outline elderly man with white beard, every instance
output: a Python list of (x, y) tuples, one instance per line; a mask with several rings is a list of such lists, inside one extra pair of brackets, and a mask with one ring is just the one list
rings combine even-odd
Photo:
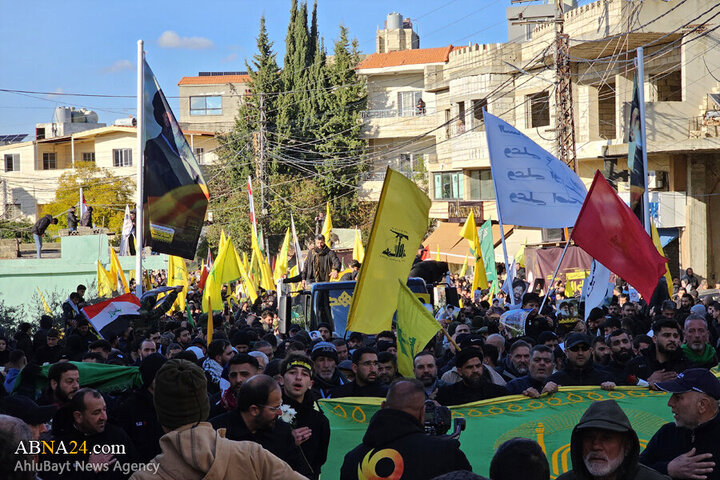
[(573, 430), (571, 438), (571, 453), (572, 469), (560, 476), (556, 480), (668, 480), (669, 478), (639, 463), (639, 440), (626, 415), (614, 400), (592, 402)]

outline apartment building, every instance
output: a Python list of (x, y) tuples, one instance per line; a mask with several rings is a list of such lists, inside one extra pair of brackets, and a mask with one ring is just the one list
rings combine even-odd
[(250, 76), (245, 72), (200, 72), (197, 76), (183, 77), (178, 83), (180, 100), (179, 121), (181, 128), (185, 129), (224, 133), (230, 131), (234, 125), (235, 117), (243, 97), (247, 93)]
[[(3, 207), (0, 211), (0, 218), (35, 220), (42, 212), (43, 206), (55, 201), (55, 193), (60, 176), (74, 166), (76, 162), (86, 161), (93, 162), (99, 167), (107, 168), (117, 177), (135, 178), (137, 169), (137, 129), (132, 124), (134, 119), (124, 119), (120, 123), (130, 124), (106, 126), (90, 122), (57, 122), (50, 124), (38, 124), (35, 140), (0, 145), (0, 193)], [(202, 166), (216, 161), (217, 140), (212, 132), (195, 130), (184, 130), (185, 137)]]
[[(601, 170), (627, 196), (627, 124), (635, 71), (633, 61), (637, 46), (645, 50), (645, 91), (651, 214), (658, 225), (673, 271), (690, 266), (713, 282), (720, 274), (720, 220), (709, 214), (720, 207), (720, 121), (720, 56), (713, 52), (720, 40), (717, 21), (711, 18), (718, 12), (716, 0), (600, 0), (564, 12), (564, 30), (569, 36), (578, 174), (589, 185), (596, 170)], [(481, 112), (483, 108), (509, 122), (550, 152), (555, 153), (555, 75), (553, 65), (555, 31), (553, 23), (540, 23), (521, 34), (510, 33), (511, 43), (448, 47), (447, 61), (422, 64), (422, 83), (416, 71), (412, 85), (432, 108), (434, 124), (418, 130), (424, 151), (433, 151), (427, 158), (429, 193), (432, 199), (431, 216), (440, 219), (462, 218), (471, 207), (478, 218), (495, 219), (496, 213), (487, 147)], [(370, 111), (378, 105), (400, 106), (397, 90), (409, 87), (408, 78), (384, 75), (359, 65), (358, 73), (367, 75)], [(371, 145), (382, 143), (388, 153), (411, 149), (418, 143), (406, 141), (412, 135), (393, 137), (388, 133), (410, 119), (396, 118), (383, 124), (368, 113), (364, 125)], [(558, 232), (516, 228), (528, 243), (557, 237)], [(388, 54), (374, 53), (365, 60), (369, 65)], [(508, 10), (508, 18), (518, 18), (517, 7)], [(375, 157), (387, 162), (391, 155)]]

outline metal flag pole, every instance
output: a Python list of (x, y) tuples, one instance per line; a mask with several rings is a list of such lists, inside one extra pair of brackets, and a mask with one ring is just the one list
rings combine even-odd
[(142, 277), (142, 259), (144, 226), (143, 211), (143, 175), (144, 153), (143, 130), (144, 104), (143, 97), (144, 63), (144, 44), (143, 40), (138, 40), (137, 45), (137, 151), (138, 151), (136, 183), (137, 187), (136, 210), (136, 269), (135, 267), (136, 295), (139, 299), (142, 295), (143, 284)]
[(643, 216), (645, 229), (648, 235), (651, 236), (651, 230), (649, 210), (648, 177), (647, 142), (645, 122), (644, 75), (644, 62), (643, 47), (638, 47), (635, 61), (637, 69), (638, 93), (638, 100), (640, 115), (640, 131), (643, 167), (643, 179), (644, 183), (643, 198)]
[[(506, 282), (510, 275), (509, 271), (510, 267), (508, 261), (507, 249), (506, 244), (504, 232), (504, 228), (502, 220), (502, 216), (500, 214), (500, 210), (498, 206), (498, 219), (500, 230), (501, 237), (501, 241), (503, 249), (504, 260), (506, 269)], [(511, 305), (515, 306), (515, 302), (513, 292), (512, 285), (510, 285), (509, 292), (510, 292), (509, 297), (510, 297)]]
[(564, 258), (568, 248), (570, 244), (570, 236), (568, 236), (567, 241), (562, 253), (555, 270), (550, 283), (547, 289), (537, 313), (541, 315), (542, 310), (548, 298), (550, 290), (554, 284), (556, 278), (559, 271), (559, 269)]

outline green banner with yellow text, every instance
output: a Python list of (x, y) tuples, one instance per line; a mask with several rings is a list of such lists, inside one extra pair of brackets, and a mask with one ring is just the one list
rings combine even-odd
[[(518, 395), (508, 396), (450, 408), (454, 417), (465, 417), (467, 426), (460, 436), (461, 447), (471, 464), (475, 473), (488, 477), (490, 462), (498, 446), (505, 441), (515, 437), (531, 438), (538, 442), (546, 453), (550, 467), (551, 479), (571, 469), (570, 450), (570, 438), (572, 430), (592, 401), (615, 399), (628, 417), (639, 437), (642, 450), (654, 434), (663, 424), (672, 421), (671, 411), (667, 404), (669, 394), (638, 387), (620, 387), (613, 391), (606, 391), (593, 387), (561, 387), (559, 392), (554, 395), (533, 399)], [(330, 447), (327, 461), (322, 471), (323, 480), (339, 478), (339, 474), (345, 454), (361, 443), (368, 424), (373, 415), (380, 407), (381, 399), (355, 398), (320, 400), (331, 427)]]

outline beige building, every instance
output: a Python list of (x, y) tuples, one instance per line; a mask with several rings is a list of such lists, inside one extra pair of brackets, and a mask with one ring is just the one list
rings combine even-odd
[[(60, 176), (72, 168), (75, 162), (90, 161), (101, 167), (111, 170), (115, 176), (134, 180), (137, 172), (137, 128), (130, 126), (106, 126), (58, 136), (0, 146), (0, 157), (2, 164), (0, 171), (0, 194), (3, 200), (0, 218), (34, 220), (42, 211), (43, 206), (55, 201), (55, 193)], [(185, 130), (184, 135), (202, 166), (216, 161), (217, 140), (212, 132)], [(64, 126), (55, 126), (54, 131), (67, 131)], [(47, 128), (46, 132), (53, 132), (53, 125), (41, 128)]]
[(238, 109), (243, 97), (247, 92), (250, 76), (245, 72), (200, 72), (198, 76), (184, 77), (178, 82), (180, 101), (179, 121), (181, 128), (214, 132), (227, 132), (233, 127)]
[[(635, 48), (645, 47), (645, 91), (651, 212), (663, 238), (674, 274), (689, 265), (712, 282), (720, 276), (720, 219), (709, 213), (720, 208), (720, 141), (718, 117), (720, 113), (720, 55), (713, 51), (720, 40), (716, 20), (711, 19), (716, 0), (688, 0), (684, 2), (600, 0), (565, 12), (564, 28), (570, 37), (575, 129), (579, 176), (589, 184), (597, 168), (615, 183), (622, 195), (628, 196), (626, 130), (633, 85)], [(382, 144), (385, 153), (374, 157), (382, 163), (391, 160), (393, 154), (421, 147), (427, 154), (429, 193), (432, 199), (431, 216), (438, 219), (461, 218), (471, 207), (485, 219), (497, 217), (487, 147), (481, 112), (482, 108), (510, 123), (552, 153), (556, 153), (555, 141), (554, 24), (542, 22), (511, 43), (450, 47), (446, 61), (418, 63), (412, 77), (365, 68), (389, 54), (374, 53), (359, 66), (358, 73), (367, 75), (369, 102), (364, 128), (371, 145)], [(420, 91), (432, 123), (423, 129), (416, 118), (377, 119), (370, 112), (382, 104), (399, 108), (398, 90)], [(513, 237), (515, 244), (557, 237), (558, 232), (518, 228)], [(517, 10), (508, 11), (508, 18), (518, 18)], [(397, 131), (411, 132), (399, 137)], [(419, 49), (427, 53), (436, 49)]]

